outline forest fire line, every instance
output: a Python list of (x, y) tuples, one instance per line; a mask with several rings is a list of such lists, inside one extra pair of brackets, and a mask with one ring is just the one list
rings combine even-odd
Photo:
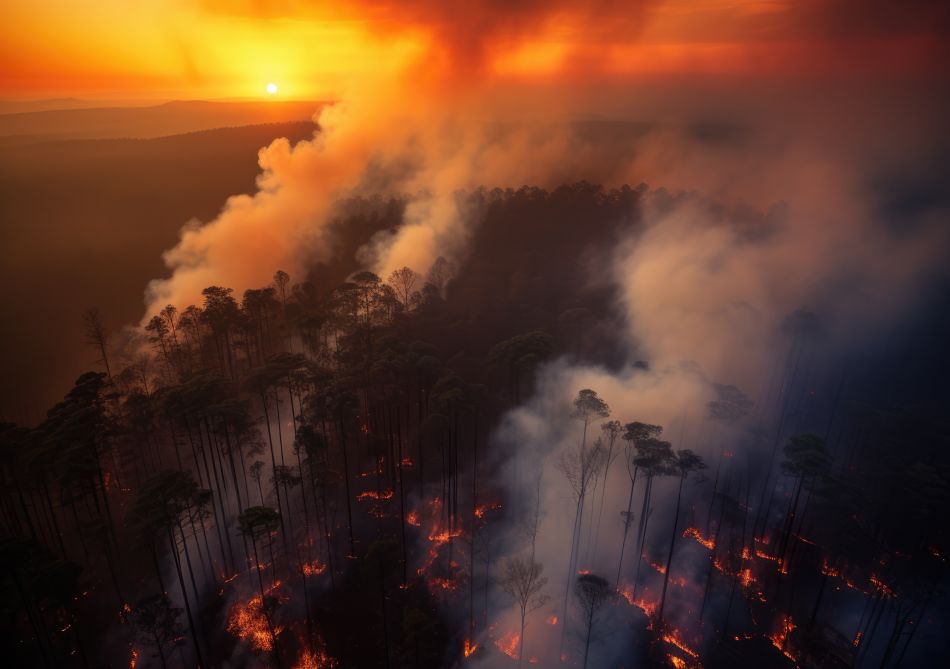
[(384, 501), (392, 499), (394, 496), (394, 491), (387, 489), (388, 490), (376, 491), (367, 491), (357, 494), (357, 500), (360, 501), (372, 500), (375, 501)]
[(689, 527), (681, 534), (685, 538), (692, 537), (701, 545), (710, 550), (715, 550), (715, 542), (714, 538), (708, 537), (704, 537), (698, 529), (694, 527)]
[(783, 614), (779, 620), (778, 630), (769, 636), (769, 638), (775, 648), (782, 652), (786, 657), (797, 664), (798, 660), (788, 647), (790, 633), (796, 629), (796, 625), (792, 621), (791, 616)]

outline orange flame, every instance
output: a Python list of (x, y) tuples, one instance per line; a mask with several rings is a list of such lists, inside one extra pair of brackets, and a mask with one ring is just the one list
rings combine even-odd
[(520, 634), (513, 633), (509, 633), (500, 638), (495, 641), (495, 645), (505, 654), (514, 659), (518, 658), (520, 642), (521, 640)]
[[(254, 649), (262, 651), (270, 651), (273, 646), (273, 640), (266, 616), (264, 614), (261, 596), (255, 596), (244, 604), (238, 603), (233, 606), (228, 618), (227, 631), (242, 640), (249, 643)], [(274, 627), (275, 636), (282, 629), (278, 627)]]
[(463, 650), (464, 657), (468, 658), (474, 654), (478, 647), (478, 644), (471, 643), (471, 640), (466, 639), (464, 643)]
[(683, 538), (691, 537), (695, 538), (697, 542), (709, 550), (713, 550), (715, 547), (715, 539), (704, 537), (698, 529), (693, 527), (688, 527), (683, 533)]

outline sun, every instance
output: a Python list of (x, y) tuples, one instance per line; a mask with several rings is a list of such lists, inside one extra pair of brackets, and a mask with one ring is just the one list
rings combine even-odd
[(278, 87), (275, 83), (271, 82), (267, 84), (265, 89), (268, 95), (275, 95), (278, 91)]

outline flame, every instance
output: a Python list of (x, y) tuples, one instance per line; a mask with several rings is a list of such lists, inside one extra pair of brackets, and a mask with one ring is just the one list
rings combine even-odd
[[(227, 631), (242, 640), (249, 643), (254, 649), (262, 651), (271, 651), (273, 646), (273, 640), (266, 616), (264, 614), (261, 597), (257, 595), (244, 604), (237, 603), (232, 607), (228, 618)], [(275, 636), (282, 628), (275, 626), (274, 631)]]
[(466, 639), (464, 643), (463, 650), (464, 657), (468, 658), (474, 654), (478, 647), (478, 644), (471, 643), (471, 640)]
[(137, 664), (138, 654), (137, 650), (133, 647), (131, 650), (131, 655), (130, 659), (129, 664), (130, 669), (135, 669)]
[(666, 572), (666, 568), (665, 566), (655, 562), (651, 561), (650, 563), (652, 568), (653, 568), (658, 572), (661, 574), (665, 574)]
[(713, 550), (715, 547), (715, 539), (704, 537), (698, 529), (693, 527), (689, 527), (684, 531), (682, 535), (684, 538), (691, 537), (695, 538), (697, 542), (709, 550)]
[(331, 669), (337, 665), (336, 660), (330, 657), (323, 651), (312, 652), (305, 648), (302, 652), (296, 664), (293, 665), (293, 669)]
[(648, 618), (652, 618), (656, 612), (658, 606), (658, 602), (651, 602), (642, 597), (639, 599), (635, 599), (631, 586), (626, 586), (617, 592), (626, 600), (629, 605), (639, 608)]
[(869, 579), (870, 583), (874, 588), (876, 592), (880, 593), (883, 598), (895, 598), (895, 592), (874, 574), (871, 574)]
[(852, 646), (856, 648), (860, 645), (863, 635), (863, 631), (858, 631), (856, 634), (852, 643)]
[(668, 654), (668, 658), (673, 666), (677, 669), (687, 669), (687, 663), (681, 658), (672, 654)]
[(409, 511), (406, 516), (406, 521), (409, 525), (417, 527), (421, 527), (421, 523), (418, 511)]
[(497, 502), (493, 502), (489, 504), (476, 506), (474, 510), (474, 516), (480, 519), (483, 518), (487, 511), (497, 509), (502, 507), (501, 503)]
[(370, 499), (378, 501), (391, 499), (394, 495), (394, 491), (389, 489), (376, 492), (378, 491), (368, 491), (357, 494), (357, 501), (363, 501)]
[(327, 568), (327, 565), (322, 564), (319, 560), (315, 559), (311, 562), (304, 562), (302, 565), (302, 572), (306, 577), (319, 575), (325, 572)]
[(789, 615), (782, 615), (780, 629), (769, 637), (773, 645), (792, 661), (797, 663), (797, 660), (787, 647), (788, 638), (790, 634), (796, 627)]
[(555, 615), (550, 615), (546, 620), (547, 624), (552, 625), (557, 625), (558, 621), (558, 617)]
[(678, 629), (673, 629), (672, 632), (663, 635), (662, 640), (667, 643), (674, 646), (687, 655), (695, 659), (699, 659), (699, 654), (688, 646), (687, 646)]
[(505, 654), (514, 659), (518, 658), (520, 643), (521, 639), (520, 635), (512, 632), (503, 636), (495, 641), (495, 645)]

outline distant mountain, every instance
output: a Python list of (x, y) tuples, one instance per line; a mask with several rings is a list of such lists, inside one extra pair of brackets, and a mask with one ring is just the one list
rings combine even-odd
[[(2, 103), (0, 115), (0, 138), (7, 140), (3, 144), (10, 144), (8, 138), (18, 137), (17, 143), (69, 139), (152, 138), (218, 128), (303, 121), (309, 121), (326, 102), (265, 100), (255, 101), (174, 101), (156, 105), (140, 106), (82, 107), (82, 101), (62, 99), (24, 103)], [(50, 108), (58, 103), (62, 108)]]

